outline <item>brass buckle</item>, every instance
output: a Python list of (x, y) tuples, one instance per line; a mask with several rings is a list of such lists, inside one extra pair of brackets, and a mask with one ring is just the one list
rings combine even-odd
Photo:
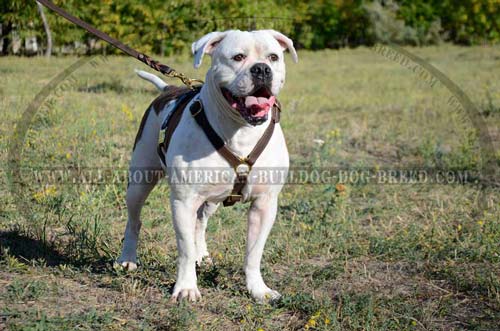
[(158, 144), (160, 145), (164, 143), (165, 135), (165, 133), (166, 129), (161, 129), (159, 132), (158, 140)]
[(229, 201), (234, 202), (238, 202), (242, 200), (243, 196), (238, 194), (230, 194), (226, 199)]

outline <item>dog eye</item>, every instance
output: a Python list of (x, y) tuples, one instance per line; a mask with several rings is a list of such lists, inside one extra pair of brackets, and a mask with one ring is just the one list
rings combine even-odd
[(234, 58), (231, 58), (235, 61), (239, 62), (246, 58), (247, 57), (243, 54), (238, 54), (232, 57)]
[(275, 62), (279, 60), (279, 58), (277, 54), (270, 54), (269, 57), (270, 61)]

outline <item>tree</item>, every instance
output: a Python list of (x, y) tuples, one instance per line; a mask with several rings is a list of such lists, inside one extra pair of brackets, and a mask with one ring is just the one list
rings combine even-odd
[(52, 53), (52, 37), (49, 25), (44, 12), (44, 7), (38, 2), (37, 1), (38, 10), (43, 23), (44, 28), (47, 38), (47, 42), (46, 57), (50, 57)]

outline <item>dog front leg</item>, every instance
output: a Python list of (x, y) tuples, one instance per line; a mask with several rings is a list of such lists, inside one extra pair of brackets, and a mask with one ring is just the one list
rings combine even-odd
[(185, 201), (171, 198), (171, 202), (173, 217), (173, 223), (176, 234), (176, 238), (178, 251), (177, 277), (172, 296), (173, 301), (179, 301), (185, 298), (194, 302), (202, 296), (197, 287), (197, 279), (195, 267), (196, 265), (197, 253), (195, 241), (196, 212), (200, 205), (194, 199)]
[(197, 218), (195, 236), (195, 241), (197, 253), (197, 263), (200, 267), (203, 263), (208, 265), (213, 264), (207, 248), (206, 239), (206, 231), (208, 219), (217, 209), (219, 205), (214, 203), (206, 202), (205, 201), (197, 211)]
[(277, 210), (277, 196), (264, 195), (256, 199), (252, 204), (250, 208), (248, 218), (247, 241), (245, 264), (245, 269), (247, 289), (257, 302), (262, 303), (269, 300), (273, 300), (280, 297), (279, 293), (269, 288), (263, 281), (260, 268), (262, 255), (267, 238), (275, 221)]

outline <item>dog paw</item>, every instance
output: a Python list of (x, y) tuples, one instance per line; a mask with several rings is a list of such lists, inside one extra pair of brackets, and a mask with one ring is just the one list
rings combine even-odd
[(174, 287), (174, 291), (172, 295), (171, 300), (173, 302), (179, 302), (183, 300), (188, 300), (192, 302), (196, 302), (196, 301), (201, 299), (201, 295), (198, 289), (197, 288), (193, 288), (175, 289)]
[(280, 293), (276, 291), (266, 287), (266, 288), (262, 290), (252, 291), (251, 292), (252, 297), (256, 300), (257, 303), (262, 304), (269, 303), (277, 300), (281, 297)]
[(120, 259), (115, 263), (115, 267), (121, 267), (123, 270), (128, 271), (133, 271), (137, 269), (137, 265), (136, 262), (129, 261), (125, 261)]

